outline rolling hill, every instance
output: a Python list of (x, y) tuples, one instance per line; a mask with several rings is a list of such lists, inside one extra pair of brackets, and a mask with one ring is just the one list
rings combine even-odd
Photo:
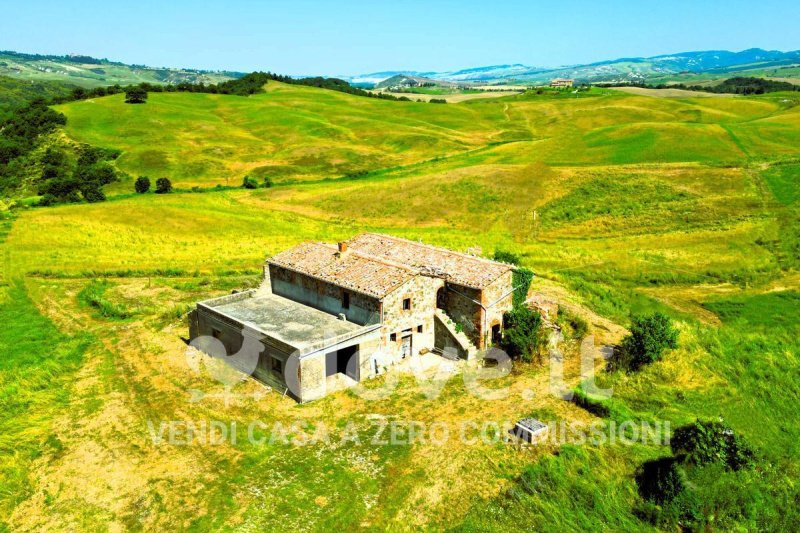
[(194, 83), (215, 83), (241, 76), (241, 73), (169, 68), (156, 68), (139, 65), (130, 65), (118, 62), (78, 55), (48, 55), (28, 54), (10, 51), (0, 51), (0, 75), (31, 81), (61, 81), (77, 86), (90, 88), (117, 84), (122, 85), (136, 84), (144, 82), (155, 84), (175, 84), (183, 82)]
[(721, 51), (709, 51), (687, 52), (643, 58), (624, 58), (586, 64), (553, 68), (533, 67), (517, 64), (480, 67), (446, 72), (385, 72), (359, 75), (350, 79), (355, 82), (371, 82), (375, 83), (394, 75), (411, 75), (456, 82), (493, 83), (521, 83), (544, 84), (555, 78), (571, 78), (583, 83), (610, 82), (645, 82), (668, 81), (672, 79), (686, 80), (698, 75), (716, 78), (761, 71), (769, 71), (800, 64), (800, 51), (783, 52), (779, 51), (768, 51), (755, 48), (739, 52)]
[[(0, 318), (3, 322), (0, 392), (4, 416), (0, 421), (0, 526), (13, 530), (414, 530), (451, 531), (565, 530), (676, 531), (679, 525), (696, 529), (791, 531), (798, 522), (800, 427), (796, 418), (798, 346), (796, 311), (800, 286), (800, 94), (783, 92), (757, 97), (655, 98), (596, 88), (579, 94), (529, 91), (521, 95), (444, 105), (382, 100), (269, 81), (265, 93), (247, 96), (154, 92), (144, 105), (127, 105), (120, 94), (56, 106), (69, 118), (61, 136), (122, 152), (115, 164), (130, 177), (110, 187), (108, 202), (16, 210), (0, 220)], [(388, 397), (374, 401), (345, 390), (301, 407), (249, 379), (226, 388), (186, 345), (185, 313), (199, 300), (259, 284), (265, 257), (305, 240), (334, 242), (368, 229), (489, 256), (500, 250), (511, 252), (537, 273), (533, 288), (588, 324), (591, 349), (618, 346), (633, 315), (661, 310), (677, 323), (681, 343), (661, 360), (631, 375), (598, 361), (597, 386), (614, 390), (611, 399), (582, 406), (553, 390), (548, 366), (516, 363), (512, 374), (480, 385), (510, 387), (509, 397), (488, 401), (474, 395), (474, 380), (399, 374)], [(643, 462), (671, 455), (670, 448), (652, 440), (551, 443), (525, 450), (503, 441), (509, 423), (525, 417), (610, 432), (628, 422), (636, 426), (666, 421), (673, 429), (698, 420), (723, 420), (756, 449), (758, 467), (732, 472), (719, 465), (687, 465), (685, 515), (670, 517), (641, 499), (635, 480)], [(176, 445), (153, 438), (168, 421), (218, 422), (236, 436), (219, 443)], [(375, 420), (437, 422), (452, 439), (391, 443), (378, 437)], [(582, 384), (581, 337), (573, 335), (567, 319), (561, 322), (566, 387)], [(171, 194), (133, 194), (132, 179), (139, 174), (170, 177), (181, 190)], [(239, 184), (247, 173), (273, 178), (276, 186), (251, 190), (214, 187)], [(304, 437), (326, 428), (334, 441), (310, 444)], [(443, 388), (432, 398), (416, 380)], [(392, 383), (385, 374), (369, 385)], [(468, 424), (491, 424), (482, 433)], [(358, 441), (339, 442), (348, 431)], [(278, 422), (285, 433), (269, 431)]]

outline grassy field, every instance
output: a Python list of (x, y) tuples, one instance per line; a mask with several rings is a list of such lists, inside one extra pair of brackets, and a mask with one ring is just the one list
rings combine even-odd
[[(524, 416), (579, 424), (666, 420), (676, 427), (695, 419), (721, 417), (754, 445), (765, 465), (755, 474), (721, 473), (699, 467), (688, 472), (715, 530), (791, 530), (797, 523), (800, 426), (796, 421), (797, 308), (800, 285), (797, 170), (800, 159), (800, 102), (790, 95), (746, 98), (653, 98), (605, 90), (577, 97), (531, 94), (445, 105), (382, 101), (270, 82), (268, 93), (247, 98), (196, 94), (154, 94), (144, 106), (125, 106), (117, 96), (60, 106), (68, 117), (67, 134), (80, 141), (123, 150), (117, 166), (131, 175), (168, 176), (180, 187), (238, 184), (246, 173), (272, 177), (278, 184), (268, 189), (133, 196), (130, 182), (115, 184), (106, 203), (25, 210), (5, 222), (2, 316), (9, 332), (0, 382), (4, 402), (0, 507), (8, 529), (415, 530), (653, 530), (642, 514), (633, 474), (641, 462), (668, 454), (662, 445), (545, 446), (525, 452), (503, 444), (385, 444), (251, 445), (245, 436), (251, 420), (299, 424), (308, 432), (323, 424), (339, 433), (350, 421), (366, 442), (374, 433), (371, 416), (441, 422), (454, 432), (464, 420), (499, 421), (502, 427)], [(365, 230), (386, 232), (458, 249), (512, 250), (538, 274), (533, 287), (587, 318), (598, 345), (618, 343), (632, 314), (660, 309), (679, 321), (681, 347), (639, 374), (602, 373), (599, 384), (614, 387), (610, 416), (602, 418), (548, 393), (548, 368), (519, 364), (508, 379), (512, 396), (506, 401), (480, 402), (454, 377), (438, 399), (427, 399), (405, 375), (390, 398), (372, 403), (345, 391), (302, 407), (250, 381), (228, 391), (186, 363), (184, 313), (196, 300), (257, 284), (264, 257), (306, 239), (334, 241)], [(152, 442), (147, 421), (196, 420), (236, 422), (237, 444), (174, 446)], [(578, 385), (576, 341), (564, 343), (569, 385)]]

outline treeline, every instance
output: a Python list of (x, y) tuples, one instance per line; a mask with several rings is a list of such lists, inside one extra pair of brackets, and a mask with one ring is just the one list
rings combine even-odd
[(397, 101), (411, 101), (406, 97), (397, 97), (389, 94), (381, 93), (374, 93), (351, 85), (346, 81), (336, 78), (312, 77), (295, 79), (287, 76), (273, 75), (272, 79), (285, 83), (310, 86), (342, 92), (349, 94), (373, 98)]
[[(627, 86), (638, 87), (650, 89), (677, 89), (706, 92), (717, 94), (757, 95), (776, 92), (793, 92), (800, 91), (800, 86), (787, 82), (771, 80), (761, 78), (745, 77), (736, 77), (725, 80), (719, 84), (713, 86), (699, 85), (673, 84), (657, 84), (635, 83), (624, 84)], [(619, 86), (619, 84), (597, 84), (601, 87), (610, 87)]]
[(184, 82), (176, 84), (162, 85), (143, 83), (136, 85), (123, 86), (117, 85), (92, 89), (76, 88), (67, 94), (54, 97), (51, 102), (56, 104), (129, 92), (133, 90), (143, 91), (147, 93), (178, 92), (221, 94), (247, 96), (264, 92), (264, 86), (270, 81), (278, 81), (283, 83), (308, 86), (332, 90), (365, 97), (399, 101), (411, 101), (406, 97), (397, 97), (392, 95), (380, 93), (373, 93), (353, 86), (343, 80), (336, 78), (313, 77), (307, 78), (294, 78), (269, 72), (253, 72), (240, 78), (215, 84), (193, 83)]
[(175, 92), (185, 92), (219, 94), (246, 96), (263, 92), (263, 87), (271, 77), (267, 73), (255, 72), (236, 79), (227, 81), (216, 84), (192, 83), (185, 82), (168, 85), (158, 85), (145, 82), (137, 85), (123, 86), (117, 85), (87, 89), (80, 87), (74, 89), (68, 94), (55, 97), (50, 102), (54, 104), (58, 104), (73, 101), (118, 94), (137, 89), (150, 93)]

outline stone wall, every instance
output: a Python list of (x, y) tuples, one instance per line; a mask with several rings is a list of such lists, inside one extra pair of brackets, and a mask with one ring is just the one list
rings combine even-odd
[[(418, 354), (421, 349), (433, 350), (434, 346), (434, 314), (438, 289), (444, 286), (444, 282), (440, 278), (417, 276), (400, 287), (385, 297), (382, 303), (384, 351), (389, 355), (401, 355), (402, 337), (410, 335), (412, 339), (412, 355)], [(403, 302), (406, 298), (411, 300), (411, 307), (408, 311), (403, 309)], [(395, 334), (395, 341), (391, 340), (391, 334)]]
[(488, 340), (493, 325), (498, 324), (502, 331), (503, 323), (503, 315), (513, 308), (513, 290), (513, 272), (509, 271), (501, 276), (491, 284), (484, 288), (482, 294), (483, 300), (482, 302), (486, 308), (486, 330), (484, 333)]
[[(274, 265), (269, 265), (269, 277), (273, 293), (304, 304), (334, 315), (344, 314), (348, 321), (361, 325), (376, 324), (380, 322), (380, 304), (378, 299), (353, 291), (349, 291), (333, 284)], [(346, 291), (349, 295), (349, 309), (342, 308), (343, 296)]]
[(476, 301), (481, 301), (481, 292), (480, 290), (449, 283), (444, 294), (444, 304), (443, 309), (451, 319), (462, 327), (463, 331), (474, 345), (479, 347), (482, 326), (482, 309)]
[(191, 334), (193, 339), (200, 336), (205, 336), (217, 338), (225, 348), (227, 355), (237, 354), (242, 348), (244, 342), (247, 337), (249, 343), (256, 341), (262, 345), (256, 349), (260, 351), (255, 369), (252, 374), (256, 378), (274, 388), (282, 391), (287, 387), (283, 372), (276, 372), (272, 367), (272, 358), (280, 360), (282, 369), (286, 369), (286, 362), (295, 351), (294, 347), (271, 337), (261, 334), (255, 335), (253, 331), (234, 320), (211, 309), (199, 307), (194, 311), (193, 324)]

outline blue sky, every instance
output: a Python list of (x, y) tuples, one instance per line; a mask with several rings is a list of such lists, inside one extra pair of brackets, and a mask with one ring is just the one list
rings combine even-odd
[(138, 1), (0, 0), (0, 48), (35, 53), (79, 53), (139, 64), (248, 71), (263, 70), (291, 74), (355, 74), (398, 69), (439, 71), (494, 64), (519, 63), (534, 66), (555, 66), (634, 56), (647, 56), (691, 50), (760, 48), (787, 50), (800, 49), (800, 3), (796, 0), (672, 0), (668, 1), (488, 0), (414, 0), (338, 1), (314, 0)]

